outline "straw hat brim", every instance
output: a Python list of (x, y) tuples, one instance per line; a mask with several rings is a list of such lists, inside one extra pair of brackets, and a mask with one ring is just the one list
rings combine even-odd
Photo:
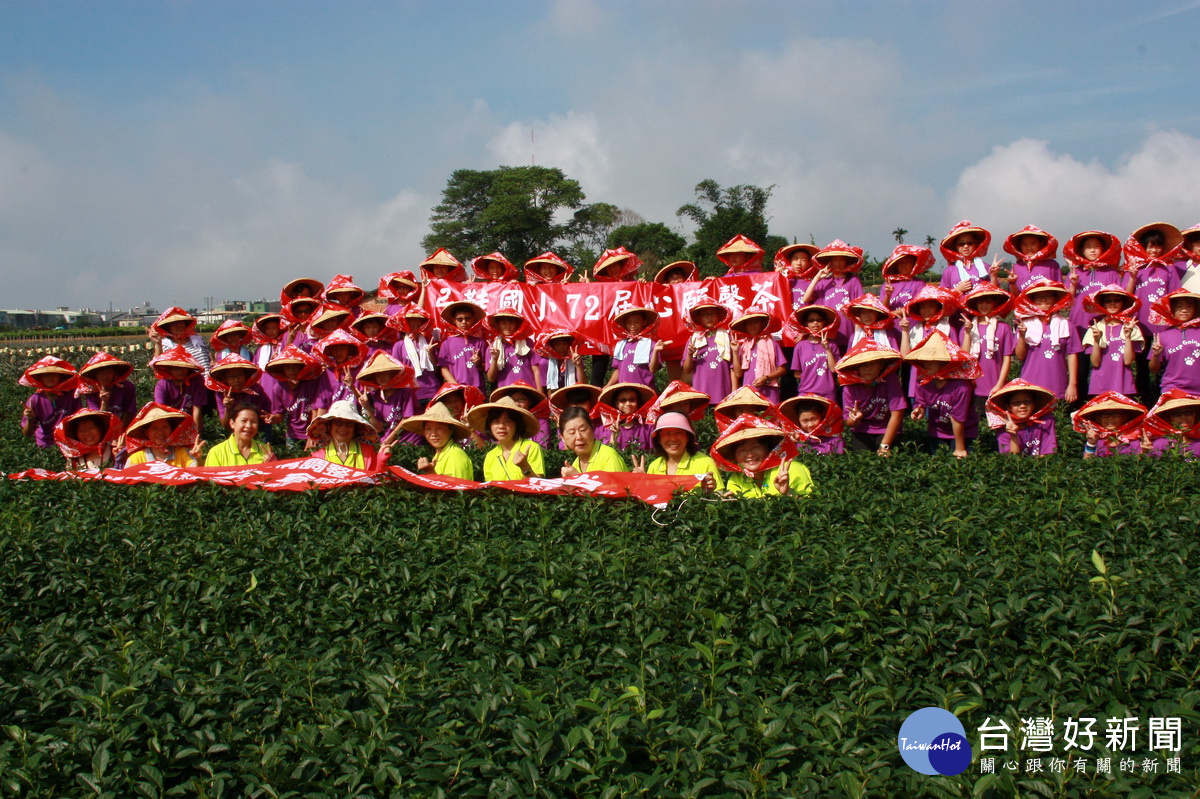
[(550, 403), (556, 407), (565, 407), (566, 398), (571, 392), (583, 390), (589, 394), (593, 402), (598, 401), (601, 393), (601, 388), (585, 383), (577, 383), (577, 384), (560, 388), (551, 393), (550, 398)]
[(1036, 410), (1040, 410), (1047, 405), (1055, 402), (1057, 398), (1053, 391), (1044, 387), (1035, 385), (1019, 385), (1015, 386), (1007, 385), (992, 392), (988, 398), (1003, 406), (1007, 405), (1009, 398), (1014, 394), (1023, 392), (1035, 395), (1036, 399)]
[(813, 260), (822, 261), (835, 257), (845, 257), (855, 262), (860, 256), (856, 253), (842, 249), (829, 250), (822, 251), (813, 256)]
[(134, 367), (132, 363), (123, 360), (117, 359), (82, 367), (79, 371), (80, 376), (84, 376), (104, 368), (113, 367), (119, 371), (124, 370), (127, 377), (132, 371)]
[(776, 444), (767, 447), (770, 451), (785, 437), (783, 431), (761, 427), (748, 427), (734, 433), (714, 447), (727, 461), (734, 462), (734, 451), (738, 445), (745, 441), (764, 438), (775, 439)]
[(133, 438), (148, 438), (142, 434), (143, 429), (148, 430), (149, 426), (158, 420), (165, 419), (172, 422), (172, 432), (187, 419), (187, 415), (180, 411), (165, 411), (155, 407), (144, 418), (132, 424), (126, 430), (126, 436)]
[(736, 253), (759, 254), (762, 250), (748, 242), (742, 241), (738, 241), (720, 248), (716, 252), (717, 256)]
[(764, 409), (770, 408), (771, 403), (767, 400), (757, 395), (748, 387), (743, 386), (730, 394), (717, 405), (715, 410), (720, 411), (726, 408), (734, 406), (754, 407)]
[(622, 391), (627, 389), (634, 390), (638, 395), (638, 406), (640, 407), (657, 395), (652, 388), (640, 383), (623, 382), (614, 384), (603, 389), (599, 396), (599, 400), (615, 408), (616, 397)]
[(844, 357), (836, 363), (835, 370), (840, 371), (875, 362), (889, 362), (902, 360), (902, 355), (896, 350), (871, 350)]
[(495, 402), (490, 402), (475, 406), (467, 415), (467, 425), (474, 430), (490, 432), (487, 428), (489, 412), (494, 409), (506, 411), (520, 419), (522, 428), (523, 438), (531, 438), (540, 432), (540, 425), (536, 417), (527, 410), (519, 407), (509, 398), (508, 402), (499, 401)]
[(1111, 400), (1107, 400), (1088, 408), (1082, 409), (1076, 413), (1083, 419), (1089, 419), (1093, 416), (1107, 412), (1119, 412), (1127, 414), (1132, 418), (1140, 415), (1145, 412)]
[(510, 385), (498, 387), (492, 391), (489, 397), (489, 402), (494, 403), (504, 398), (509, 397), (521, 392), (531, 395), (537, 403), (546, 399), (545, 394), (534, 387), (530, 385), (520, 385), (510, 384)]
[(706, 407), (710, 404), (711, 396), (698, 391), (680, 391), (663, 400), (660, 405), (660, 409), (665, 412), (677, 409), (681, 406), (688, 408), (685, 413), (694, 411), (701, 406)]
[(471, 311), (473, 315), (473, 319), (472, 324), (476, 324), (484, 319), (485, 315), (484, 310), (472, 302), (460, 300), (449, 304), (443, 308), (440, 314), (441, 318), (448, 324), (453, 324), (453, 316), (457, 309), (461, 308), (465, 308)]
[(694, 322), (698, 322), (697, 317), (701, 311), (709, 310), (716, 311), (719, 315), (718, 323), (729, 318), (729, 309), (719, 303), (706, 301), (699, 303), (691, 308), (688, 312), (689, 318)]
[(657, 319), (657, 314), (653, 309), (644, 307), (633, 307), (624, 310), (619, 313), (614, 315), (613, 319), (617, 324), (621, 323), (623, 319), (633, 315), (638, 314), (648, 317), (647, 326)]
[(458, 438), (469, 436), (472, 432), (468, 426), (452, 416), (443, 404), (436, 402), (432, 409), (428, 409), (425, 413), (413, 416), (402, 421), (400, 427), (406, 431), (419, 435), (423, 435), (424, 423), (433, 422), (445, 424), (458, 433)]
[(1160, 416), (1167, 412), (1183, 408), (1193, 408), (1200, 409), (1200, 397), (1180, 397), (1167, 400), (1154, 410), (1155, 415)]
[(68, 376), (75, 376), (76, 373), (66, 368), (55, 365), (44, 366), (31, 368), (27, 374), (34, 376), (44, 374), (58, 374)]
[(963, 235), (970, 233), (974, 233), (982, 238), (988, 237), (988, 232), (981, 227), (975, 226), (971, 226), (965, 228), (959, 229), (948, 235), (941, 240), (941, 245), (948, 248), (952, 247), (955, 240)]
[(1165, 222), (1154, 222), (1137, 228), (1132, 234), (1132, 237), (1140, 241), (1144, 234), (1153, 231), (1158, 231), (1163, 234), (1165, 242), (1165, 250), (1169, 252), (1181, 244), (1183, 240), (1183, 235), (1181, 231), (1173, 225)]
[(936, 336), (931, 336), (903, 357), (905, 361), (912, 362), (920, 361), (931, 362), (943, 362), (948, 363), (953, 360), (944, 339)]

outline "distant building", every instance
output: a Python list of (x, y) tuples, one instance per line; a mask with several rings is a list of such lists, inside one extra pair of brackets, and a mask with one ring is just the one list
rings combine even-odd
[(19, 309), (7, 310), (0, 310), (0, 326), (22, 329), (28, 329), (87, 326), (95, 323), (97, 317), (92, 313), (81, 311), (72, 311), (66, 308), (59, 308), (52, 311)]

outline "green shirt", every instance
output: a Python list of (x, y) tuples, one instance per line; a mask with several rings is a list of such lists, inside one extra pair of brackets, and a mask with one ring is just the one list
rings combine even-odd
[[(761, 486), (741, 473), (731, 473), (726, 482), (726, 488), (733, 493), (742, 497), (755, 498), (780, 495), (774, 484), (778, 471), (778, 467), (766, 471)], [(807, 467), (800, 463), (794, 461), (789, 464), (788, 478), (789, 494), (800, 496), (809, 495), (812, 490), (811, 475)]]
[(256, 440), (252, 440), (252, 450), (249, 458), (243, 456), (232, 434), (229, 438), (213, 447), (207, 454), (204, 466), (233, 466), (266, 463), (266, 451), (262, 444)]
[(474, 476), (473, 466), (468, 456), (459, 445), (453, 442), (448, 444), (435, 454), (434, 461), (434, 473), (440, 475), (451, 476), (464, 479), (473, 480)]
[[(702, 452), (693, 453), (687, 453), (681, 458), (676, 471), (676, 475), (700, 475), (707, 472), (713, 475), (716, 485), (716, 490), (721, 490), (724, 484), (719, 470), (712, 458)], [(664, 475), (668, 474), (666, 456), (651, 461), (646, 470), (647, 474)]]
[(596, 441), (593, 446), (586, 469), (582, 468), (578, 457), (572, 462), (572, 466), (579, 471), (595, 472), (599, 471), (618, 472), (628, 472), (628, 468), (621, 455), (614, 448)]
[[(485, 457), (483, 465), (483, 475), (485, 481), (501, 480), (517, 480), (526, 479), (519, 468), (510, 461), (511, 454), (506, 458), (501, 447), (497, 445), (488, 451)], [(531, 471), (535, 476), (545, 476), (543, 449), (539, 444), (529, 439), (523, 439), (513, 447), (513, 451), (519, 451), (525, 454), (527, 459), (525, 467)]]

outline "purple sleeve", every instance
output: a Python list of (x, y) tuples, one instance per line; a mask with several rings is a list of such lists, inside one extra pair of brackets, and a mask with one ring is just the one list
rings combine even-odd
[(997, 350), (1001, 357), (1011, 357), (1015, 355), (1015, 343), (1016, 339), (1014, 331), (1011, 325), (1007, 322), (1001, 321), (997, 330), (998, 345)]
[(974, 413), (973, 405), (974, 401), (974, 394), (970, 384), (966, 381), (956, 381), (951, 393), (952, 403), (950, 411), (951, 418), (965, 424), (969, 424)]
[(907, 399), (904, 394), (898, 373), (893, 373), (886, 378), (884, 383), (888, 404), (889, 411), (904, 411), (908, 409), (908, 404)]
[(1069, 326), (1066, 348), (1064, 349), (1065, 354), (1080, 354), (1083, 350), (1079, 333), (1074, 326)]
[(951, 265), (947, 264), (943, 270), (940, 281), (940, 285), (945, 288), (953, 288), (956, 282), (953, 277), (954, 267)]
[(772, 344), (774, 348), (775, 358), (775, 368), (788, 365), (781, 346), (777, 341), (772, 340)]
[(801, 367), (804, 359), (803, 354), (804, 344), (808, 339), (802, 339), (795, 344), (790, 365), (790, 369), (795, 372), (801, 371)]
[(153, 397), (154, 402), (165, 405), (169, 404), (168, 394), (169, 392), (169, 381), (160, 379), (156, 381)]

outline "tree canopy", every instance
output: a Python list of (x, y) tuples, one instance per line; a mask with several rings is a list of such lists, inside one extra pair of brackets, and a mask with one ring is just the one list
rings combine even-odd
[(765, 261), (768, 265), (776, 250), (788, 243), (786, 238), (769, 234), (766, 206), (774, 186), (764, 187), (741, 185), (723, 188), (714, 180), (706, 179), (695, 186), (696, 201), (682, 206), (677, 211), (677, 216), (686, 217), (696, 223), (695, 240), (687, 249), (688, 258), (698, 264), (702, 275), (722, 274), (726, 268), (715, 256), (715, 251), (735, 235), (744, 234), (766, 250)]

